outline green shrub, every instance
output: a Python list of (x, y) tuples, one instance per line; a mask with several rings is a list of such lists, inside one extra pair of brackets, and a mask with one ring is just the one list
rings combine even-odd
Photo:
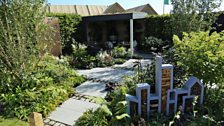
[(120, 47), (119, 46), (115, 47), (112, 51), (112, 53), (113, 57), (118, 58), (126, 58), (128, 54), (128, 53), (125, 48), (126, 47)]
[[(13, 90), (18, 86), (23, 86), (22, 82), (24, 74), (28, 74), (32, 71), (33, 65), (39, 58), (38, 53), (39, 55), (39, 50), (38, 46), (42, 43), (42, 38), (44, 35), (46, 26), (43, 24), (44, 14), (44, 9), (43, 5), (45, 0), (38, 0), (34, 1), (30, 0), (26, 0), (22, 1), (18, 0), (10, 1), (12, 0), (5, 0), (0, 2), (0, 61), (0, 75), (1, 79), (0, 81), (0, 85), (6, 92)], [(46, 37), (44, 42), (48, 42), (51, 40)]]
[[(208, 30), (211, 24), (211, 22), (208, 22), (214, 19), (210, 16), (208, 16), (212, 19), (206, 19), (207, 17), (203, 18), (205, 20), (201, 21), (199, 20), (203, 19), (199, 17), (203, 15), (198, 15), (183, 14), (181, 13), (182, 14), (162, 15), (148, 15), (146, 18), (146, 23), (145, 36), (154, 36), (154, 37), (162, 39), (164, 41), (168, 41), (172, 42), (173, 35), (178, 35), (180, 38), (183, 31), (189, 33), (194, 31), (196, 32), (200, 30)], [(206, 12), (207, 16), (211, 14)], [(185, 19), (189, 18), (188, 19), (188, 20)], [(192, 22), (187, 22), (190, 21)]]
[(5, 0), (0, 2), (0, 66), (0, 78), (1, 76), (0, 85), (0, 96), (1, 112), (3, 107), (3, 111), (6, 116), (12, 117), (16, 117), (20, 119), (26, 119), (30, 113), (34, 111), (42, 113), (45, 116), (74, 92), (73, 88), (83, 82), (84, 78), (77, 75), (75, 71), (68, 66), (67, 61), (60, 60), (51, 56), (43, 55), (42, 45), (45, 49), (51, 40), (52, 36), (46, 36), (49, 29), (43, 23), (45, 16), (44, 9), (45, 1), (43, 0), (12, 0)]
[(100, 51), (96, 56), (97, 66), (100, 67), (110, 66), (114, 64), (113, 59), (113, 57), (105, 51)]
[(73, 51), (71, 65), (76, 67), (77, 68), (93, 68), (95, 66), (96, 58), (92, 56), (91, 56), (88, 54), (86, 49), (88, 48), (83, 44), (77, 43), (76, 44), (72, 44)]
[(126, 113), (127, 107), (126, 101), (120, 101), (113, 107), (103, 99), (97, 98), (94, 100), (101, 104), (101, 106), (95, 110), (91, 109), (85, 112), (76, 122), (75, 126), (84, 126), (82, 125), (89, 126), (122, 126), (129, 125), (130, 123), (130, 119), (128, 114)]
[(172, 31), (172, 19), (170, 15), (149, 15), (146, 19), (146, 25), (145, 36), (153, 36), (157, 38), (159, 38), (165, 41), (165, 40), (172, 41), (173, 34)]
[(210, 118), (217, 122), (223, 120), (224, 117), (223, 104), (224, 78), (224, 72), (223, 74), (224, 68), (224, 33), (222, 32), (218, 34), (219, 33), (213, 33), (210, 37), (208, 32), (200, 32), (198, 33), (189, 33), (191, 34), (184, 33), (183, 35), (183, 39), (181, 40), (176, 36), (174, 36), (175, 50), (175, 55), (177, 56), (178, 60), (177, 64), (184, 68), (187, 73), (187, 75), (192, 75), (197, 77), (202, 80), (205, 86), (205, 96), (204, 107), (207, 108), (208, 118)]
[(224, 80), (224, 72), (223, 74), (224, 68), (224, 38), (224, 34), (222, 31), (220, 34), (214, 33), (210, 36), (209, 37), (208, 32), (200, 32), (198, 33), (189, 33), (191, 34), (184, 33), (183, 35), (183, 39), (181, 40), (176, 36), (175, 35), (173, 40), (175, 44), (175, 48), (176, 50), (175, 52), (178, 57), (178, 64), (185, 68), (186, 72), (199, 78), (200, 79), (202, 79), (204, 84), (208, 84), (212, 85), (214, 84), (219, 85), (223, 84)]
[(127, 60), (120, 58), (115, 58), (114, 60), (114, 64), (122, 64)]
[(149, 36), (151, 37), (145, 37), (145, 41), (144, 41), (142, 46), (146, 49), (148, 50), (157, 51), (162, 51), (162, 47), (166, 44), (165, 43), (162, 39), (155, 38), (157, 37)]
[(208, 114), (207, 115), (208, 119), (210, 119), (214, 122), (217, 123), (221, 123), (219, 122), (223, 121), (224, 117), (224, 106), (223, 108), (224, 101), (224, 89), (223, 87), (219, 89), (211, 89), (207, 90), (204, 100), (204, 107), (206, 110)]
[(34, 68), (32, 73), (28, 75), (24, 75), (22, 80), (23, 86), (18, 86), (12, 91), (5, 92), (2, 88), (1, 92), (0, 100), (4, 107), (4, 111), (7, 116), (13, 117), (17, 117), (20, 119), (27, 119), (29, 114), (32, 112), (39, 112), (46, 116), (50, 112), (54, 110), (57, 106), (74, 93), (74, 87), (82, 83), (85, 79), (82, 77), (77, 75), (75, 71), (69, 68), (66, 64), (67, 61), (62, 61), (51, 56), (44, 56), (42, 60), (38, 63), (36, 67)]
[(85, 112), (76, 122), (75, 126), (108, 126), (108, 120), (107, 122), (106, 116), (109, 116), (111, 114), (109, 110), (106, 106), (102, 106), (104, 107), (101, 107), (95, 110), (91, 109)]

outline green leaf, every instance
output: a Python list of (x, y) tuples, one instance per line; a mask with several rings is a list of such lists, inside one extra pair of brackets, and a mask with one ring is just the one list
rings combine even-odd
[(106, 105), (102, 105), (101, 108), (102, 111), (106, 113), (106, 115), (112, 116), (112, 113)]
[(129, 118), (130, 116), (127, 114), (121, 114), (123, 115), (119, 115), (115, 117), (117, 120), (120, 120), (127, 117)]

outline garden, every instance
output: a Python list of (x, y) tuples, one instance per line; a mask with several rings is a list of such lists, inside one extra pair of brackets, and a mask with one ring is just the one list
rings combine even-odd
[[(94, 55), (89, 52), (87, 45), (77, 41), (81, 36), (79, 33), (78, 25), (82, 20), (79, 15), (67, 14), (46, 14), (44, 7), (46, 4), (44, 0), (37, 0), (33, 1), (29, 0), (6, 0), (0, 2), (0, 87), (0, 126), (15, 125), (21, 126), (28, 125), (28, 116), (33, 112), (37, 112), (46, 117), (67, 99), (74, 95), (74, 89), (86, 80), (85, 76), (78, 75), (76, 69), (89, 69), (97, 67), (107, 67), (116, 64), (121, 64), (131, 58), (130, 51), (120, 45), (117, 46), (111, 50), (102, 50)], [(155, 61), (152, 61), (151, 65), (143, 69), (138, 61), (134, 67), (137, 67), (135, 76), (124, 76), (122, 82), (107, 93), (106, 98), (93, 98), (100, 106), (99, 108), (86, 111), (79, 119), (76, 123), (77, 126), (118, 126), (139, 125), (143, 126), (150, 125), (194, 126), (215, 125), (224, 125), (224, 41), (224, 32), (215, 30), (219, 25), (212, 27), (215, 19), (221, 13), (213, 13), (213, 10), (220, 6), (221, 1), (213, 0), (210, 2), (205, 2), (198, 0), (196, 5), (194, 2), (180, 2), (172, 0), (173, 8), (173, 15), (149, 16), (146, 19), (146, 28), (145, 41), (138, 45), (140, 50), (162, 56), (164, 63), (169, 63), (174, 65), (174, 87), (182, 87), (185, 81), (192, 75), (198, 78), (202, 81), (205, 89), (203, 106), (197, 107), (197, 99), (191, 104), (195, 107), (192, 113), (182, 113), (181, 110), (174, 114), (169, 116), (155, 113), (148, 119), (136, 115), (131, 117), (127, 112), (127, 103), (124, 98), (126, 94), (136, 95), (135, 90), (138, 83), (147, 83), (151, 84), (151, 92), (155, 92)], [(52, 17), (58, 17), (60, 26), (61, 41), (62, 47), (62, 54), (59, 58), (54, 56), (49, 52), (53, 41), (55, 31), (43, 22), (45, 16)], [(135, 55), (134, 58), (142, 58)]]

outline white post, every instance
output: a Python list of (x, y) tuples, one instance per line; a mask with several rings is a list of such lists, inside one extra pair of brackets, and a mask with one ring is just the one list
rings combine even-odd
[(155, 81), (156, 92), (155, 90), (157, 96), (159, 97), (159, 102), (158, 105), (159, 103), (158, 108), (158, 112), (161, 113), (161, 102), (162, 96), (161, 98), (162, 94), (161, 96), (162, 90), (162, 57), (160, 56), (156, 56), (156, 72), (155, 70), (156, 74), (155, 72), (156, 76), (156, 81), (155, 79), (156, 83)]
[(131, 57), (132, 57), (134, 53), (133, 40), (133, 19), (130, 19), (130, 45), (131, 53)]

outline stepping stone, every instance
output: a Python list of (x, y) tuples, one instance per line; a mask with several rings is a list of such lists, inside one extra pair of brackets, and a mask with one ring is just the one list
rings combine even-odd
[(49, 119), (46, 119), (45, 118), (44, 123), (47, 123), (51, 121)]
[(105, 87), (106, 83), (98, 82), (87, 81), (85, 82), (79, 86), (77, 87), (76, 88), (76, 92), (80, 93), (78, 94), (83, 94), (89, 96), (102, 97), (104, 98), (106, 96), (107, 92), (105, 91)]
[[(82, 101), (70, 98), (61, 105), (62, 106), (57, 107), (55, 111), (50, 114), (49, 119), (54, 120), (58, 122), (60, 122), (67, 125), (74, 125), (76, 120), (86, 111), (89, 109), (93, 108), (94, 109), (98, 108), (100, 106), (97, 104), (84, 101)], [(49, 122), (48, 124), (50, 124)]]
[(122, 77), (126, 75), (129, 76), (129, 75), (133, 75), (134, 73), (135, 72), (131, 70), (119, 69), (115, 69), (108, 67), (106, 68), (95, 68), (88, 70), (78, 70), (78, 73), (82, 75), (88, 76), (88, 78), (95, 78), (96, 82), (97, 81), (101, 80), (99, 81), (110, 82), (120, 82), (122, 81)]
[(62, 124), (60, 123), (56, 122), (58, 123), (56, 123), (52, 126), (60, 126)]
[(51, 121), (47, 124), (52, 125), (53, 125), (57, 122), (54, 121)]
[(127, 70), (127, 69), (131, 69), (130, 70), (134, 68), (132, 67), (136, 64), (134, 63), (140, 61), (142, 66), (142, 67), (146, 67), (149, 63), (150, 66), (152, 60), (150, 59), (140, 59), (142, 60), (134, 59), (130, 59), (124, 63), (120, 65), (115, 65), (113, 66), (114, 68), (123, 69), (123, 68)]

